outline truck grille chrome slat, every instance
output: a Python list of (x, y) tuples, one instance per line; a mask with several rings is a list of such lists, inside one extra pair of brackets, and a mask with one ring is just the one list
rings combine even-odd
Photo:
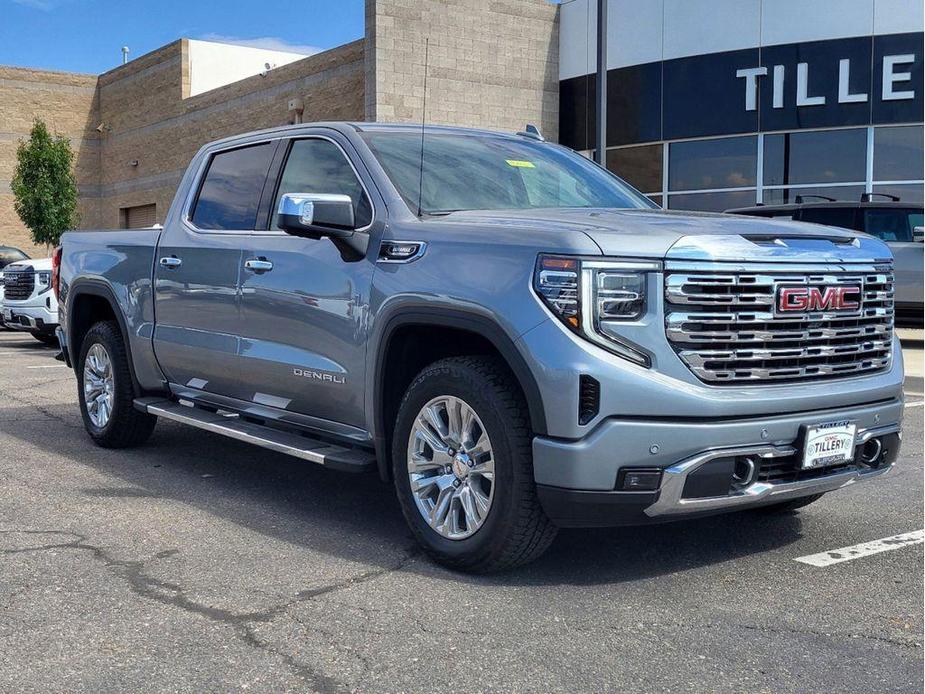
[(28, 270), (8, 271), (4, 271), (4, 296), (6, 300), (12, 300), (16, 301), (28, 299), (33, 294), (35, 283), (35, 273), (30, 267)]
[[(830, 378), (876, 372), (890, 367), (893, 341), (894, 303), (894, 280), (892, 272), (883, 272), (879, 266), (876, 272), (843, 270), (839, 266), (819, 273), (794, 272), (686, 271), (669, 272), (665, 277), (666, 335), (680, 358), (700, 380), (711, 383), (775, 382)], [(777, 311), (778, 290), (783, 287), (844, 287), (859, 288), (852, 295), (859, 303), (855, 310), (819, 310), (780, 315)]]

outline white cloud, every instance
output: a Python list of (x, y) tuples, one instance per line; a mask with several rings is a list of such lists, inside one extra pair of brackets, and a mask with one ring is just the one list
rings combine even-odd
[(13, 0), (13, 3), (43, 11), (49, 11), (56, 8), (63, 3), (63, 0)]
[[(276, 37), (260, 37), (248, 39), (223, 35), (214, 33), (208, 33), (198, 37), (200, 40), (230, 44), (275, 51), (295, 53), (308, 56), (321, 52), (323, 48), (309, 45), (293, 44)], [(51, 0), (15, 0), (25, 2), (47, 2)]]

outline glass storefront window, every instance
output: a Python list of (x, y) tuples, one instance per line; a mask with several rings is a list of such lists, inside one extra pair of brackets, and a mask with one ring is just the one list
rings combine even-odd
[(923, 126), (903, 126), (901, 127), (879, 127), (874, 130), (874, 181), (922, 180), (923, 171)]
[(606, 163), (608, 169), (632, 185), (638, 190), (645, 193), (656, 193), (662, 190), (663, 149), (661, 144), (620, 148), (608, 150)]
[(763, 204), (772, 205), (795, 203), (798, 196), (802, 197), (804, 202), (824, 202), (824, 198), (840, 201), (851, 201), (858, 202), (865, 191), (865, 187), (862, 183), (856, 186), (820, 187), (777, 189), (764, 189)]
[(668, 208), (674, 210), (706, 211), (713, 212), (723, 212), (729, 209), (754, 206), (756, 202), (756, 190), (747, 191), (732, 191), (707, 193), (671, 194), (668, 198)]
[(693, 141), (678, 142), (669, 144), (669, 190), (679, 191), (730, 188), (754, 186), (756, 182), (757, 162), (757, 138), (752, 136)]
[[(883, 193), (899, 197), (902, 202), (922, 204), (925, 199), (925, 186), (921, 183), (917, 184), (876, 185), (872, 189), (876, 193)], [(881, 198), (874, 198), (875, 200)]]
[(764, 170), (763, 181), (766, 185), (817, 184), (864, 181), (866, 176), (866, 162), (867, 134), (865, 129), (848, 129), (842, 130), (769, 134), (764, 136)]

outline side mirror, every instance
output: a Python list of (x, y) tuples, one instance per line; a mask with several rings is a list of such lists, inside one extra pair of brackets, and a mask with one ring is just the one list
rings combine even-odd
[(921, 226), (916, 226), (913, 230), (913, 242), (921, 243), (925, 242), (925, 227)]
[(295, 236), (345, 238), (351, 236), (356, 228), (353, 203), (349, 196), (337, 194), (301, 194), (287, 193), (281, 197), (278, 208), (278, 224), (285, 232)]

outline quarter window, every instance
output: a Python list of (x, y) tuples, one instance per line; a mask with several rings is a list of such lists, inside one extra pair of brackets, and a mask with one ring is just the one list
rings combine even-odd
[[(355, 221), (358, 228), (366, 227), (372, 220), (372, 210), (370, 202), (352, 167), (341, 149), (334, 143), (325, 139), (315, 138), (294, 141), (283, 172), (274, 206), (274, 218), (281, 196), (287, 193), (320, 194), (335, 194), (348, 195), (353, 202)], [(279, 228), (275, 222), (273, 228)]]
[(251, 231), (255, 228), (260, 198), (265, 183), (274, 149), (273, 142), (218, 153), (213, 156), (201, 188), (192, 217), (193, 224), (199, 228), (211, 230), (246, 230)]

